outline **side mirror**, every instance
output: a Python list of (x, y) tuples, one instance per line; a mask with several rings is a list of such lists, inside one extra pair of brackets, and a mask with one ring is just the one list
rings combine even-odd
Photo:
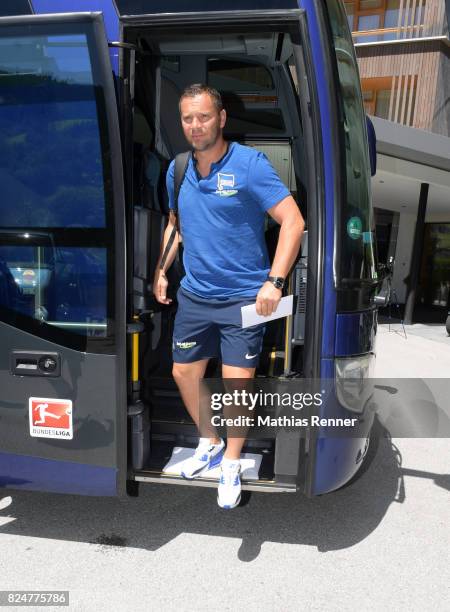
[(371, 176), (375, 176), (377, 168), (377, 162), (376, 139), (376, 135), (372, 120), (366, 114), (366, 120), (368, 139), (369, 156), (370, 162), (371, 172)]
[(378, 263), (377, 265), (377, 269), (378, 277), (380, 281), (384, 281), (388, 274), (388, 267), (383, 263)]
[(390, 270), (388, 265), (382, 263), (378, 263), (377, 267), (378, 279), (377, 285), (376, 292), (373, 299), (374, 303), (379, 307), (388, 305), (390, 297), (390, 287), (386, 285), (385, 281), (389, 278), (390, 274)]

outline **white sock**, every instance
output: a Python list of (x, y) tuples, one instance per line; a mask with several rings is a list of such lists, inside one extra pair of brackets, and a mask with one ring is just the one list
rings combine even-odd
[(199, 445), (207, 445), (220, 446), (222, 443), (222, 441), (216, 444), (210, 442), (210, 438), (208, 437), (200, 437), (199, 440)]
[(225, 457), (224, 456), (221, 463), (223, 467), (228, 468), (236, 467), (236, 466), (240, 465), (240, 459), (229, 459)]

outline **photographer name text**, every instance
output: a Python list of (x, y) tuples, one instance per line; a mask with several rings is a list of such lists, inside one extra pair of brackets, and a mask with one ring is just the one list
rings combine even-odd
[(240, 415), (236, 417), (225, 417), (216, 413), (211, 419), (212, 425), (216, 427), (312, 427), (354, 427), (358, 422), (358, 418), (324, 418), (314, 415), (308, 418), (282, 415), (277, 417), (266, 415), (249, 416), (245, 415)]

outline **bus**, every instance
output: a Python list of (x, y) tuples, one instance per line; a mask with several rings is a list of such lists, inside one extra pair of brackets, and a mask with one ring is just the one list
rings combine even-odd
[[(288, 379), (332, 380), (335, 394), (313, 410), (321, 418), (356, 418), (352, 436), (332, 436), (324, 426), (279, 431), (273, 440), (250, 439), (245, 450), (263, 457), (258, 477), (243, 481), (243, 490), (267, 492), (304, 492), (308, 497), (331, 492), (350, 482), (368, 454), (373, 418), (363, 413), (365, 401), (357, 384), (339, 394), (339, 385), (370, 378), (375, 360), (377, 271), (370, 186), (372, 162), (356, 59), (343, 3), (338, 0), (230, 0), (225, 6), (213, 0), (192, 0), (184, 6), (169, 0), (17, 0), (3, 2), (0, 11), (0, 337), (0, 487), (100, 496), (135, 495), (147, 483), (216, 486), (216, 479), (205, 477), (191, 482), (163, 469), (174, 447), (195, 447), (198, 434), (185, 411), (172, 378), (171, 334), (177, 301), (162, 307), (152, 296), (151, 283), (168, 214), (165, 175), (171, 159), (186, 148), (179, 121), (178, 98), (184, 87), (193, 82), (205, 82), (221, 91), (227, 113), (226, 137), (265, 152), (300, 206), (307, 228), (297, 262), (290, 273), (288, 292), (295, 295), (294, 315), (269, 323), (256, 380), (282, 384)], [(278, 225), (267, 222), (266, 233), (269, 254), (276, 242)], [(176, 289), (183, 271), (180, 260), (171, 269), (170, 288)], [(214, 378), (216, 363), (207, 374)]]

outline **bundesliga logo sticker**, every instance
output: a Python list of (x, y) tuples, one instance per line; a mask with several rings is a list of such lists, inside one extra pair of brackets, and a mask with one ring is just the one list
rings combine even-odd
[(30, 434), (33, 437), (37, 437), (63, 439), (73, 439), (72, 404), (72, 400), (65, 400), (41, 398), (35, 398), (31, 397), (29, 400), (29, 412)]

